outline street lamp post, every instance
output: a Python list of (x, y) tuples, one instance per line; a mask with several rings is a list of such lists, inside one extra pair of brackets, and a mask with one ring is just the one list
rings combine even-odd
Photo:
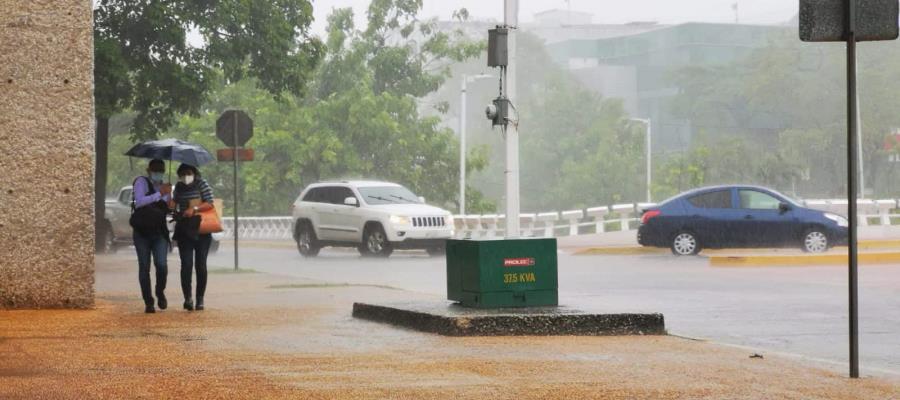
[(463, 74), (462, 78), (460, 100), (460, 126), (459, 130), (460, 140), (460, 169), (459, 207), (459, 215), (465, 215), (465, 206), (466, 166), (466, 123), (467, 101), (467, 83), (480, 79), (491, 78), (492, 75), (482, 74), (471, 76)]
[(652, 129), (652, 124), (650, 119), (632, 118), (630, 120), (642, 123), (646, 125), (646, 142), (645, 146), (646, 152), (646, 200), (648, 203), (652, 202), (651, 189), (652, 166), (651, 161)]

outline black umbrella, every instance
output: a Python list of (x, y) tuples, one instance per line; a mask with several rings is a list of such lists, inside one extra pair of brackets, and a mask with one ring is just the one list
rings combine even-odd
[(205, 148), (200, 145), (176, 139), (164, 139), (160, 140), (150, 141), (138, 144), (131, 148), (125, 155), (142, 158), (176, 161), (198, 167), (213, 161), (213, 156)]

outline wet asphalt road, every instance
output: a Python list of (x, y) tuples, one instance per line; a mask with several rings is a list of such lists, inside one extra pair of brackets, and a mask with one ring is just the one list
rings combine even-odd
[[(716, 268), (708, 266), (705, 258), (681, 258), (665, 255), (607, 256), (575, 256), (559, 253), (559, 283), (561, 305), (593, 312), (660, 312), (665, 315), (667, 328), (672, 334), (709, 339), (718, 342), (804, 356), (845, 365), (848, 353), (847, 280), (846, 266)], [(384, 285), (443, 298), (446, 292), (445, 265), (442, 258), (430, 258), (418, 252), (399, 252), (387, 260), (360, 258), (355, 251), (325, 249), (318, 258), (304, 259), (293, 249), (248, 248), (241, 249), (241, 266), (263, 272), (331, 283)], [(860, 275), (860, 342), (861, 364), (864, 371), (900, 373), (900, 265), (861, 266)], [(233, 251), (224, 245), (222, 250), (209, 258), (210, 268), (233, 266)]]

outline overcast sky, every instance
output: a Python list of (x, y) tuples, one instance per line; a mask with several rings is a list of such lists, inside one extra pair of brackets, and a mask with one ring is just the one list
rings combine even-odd
[[(531, 22), (535, 13), (551, 9), (568, 9), (591, 13), (594, 23), (622, 23), (636, 21), (656, 21), (661, 23), (700, 22), (735, 22), (735, 12), (731, 6), (738, 2), (738, 16), (741, 23), (762, 24), (777, 23), (787, 21), (798, 12), (799, 2), (795, 0), (569, 0), (520, 0), (520, 23)], [(424, 7), (419, 18), (436, 16), (442, 19), (450, 19), (453, 9), (466, 8), (475, 19), (493, 19), (499, 22), (503, 17), (503, 0), (424, 0)], [(364, 15), (370, 0), (312, 0), (316, 18), (313, 28), (315, 33), (324, 34), (326, 18), (333, 8), (353, 7), (358, 26), (364, 23)]]

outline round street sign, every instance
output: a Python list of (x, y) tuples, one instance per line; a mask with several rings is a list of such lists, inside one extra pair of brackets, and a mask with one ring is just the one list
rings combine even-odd
[(227, 110), (217, 119), (216, 126), (216, 135), (226, 146), (233, 147), (242, 147), (249, 141), (253, 134), (253, 122), (246, 112), (239, 110)]

